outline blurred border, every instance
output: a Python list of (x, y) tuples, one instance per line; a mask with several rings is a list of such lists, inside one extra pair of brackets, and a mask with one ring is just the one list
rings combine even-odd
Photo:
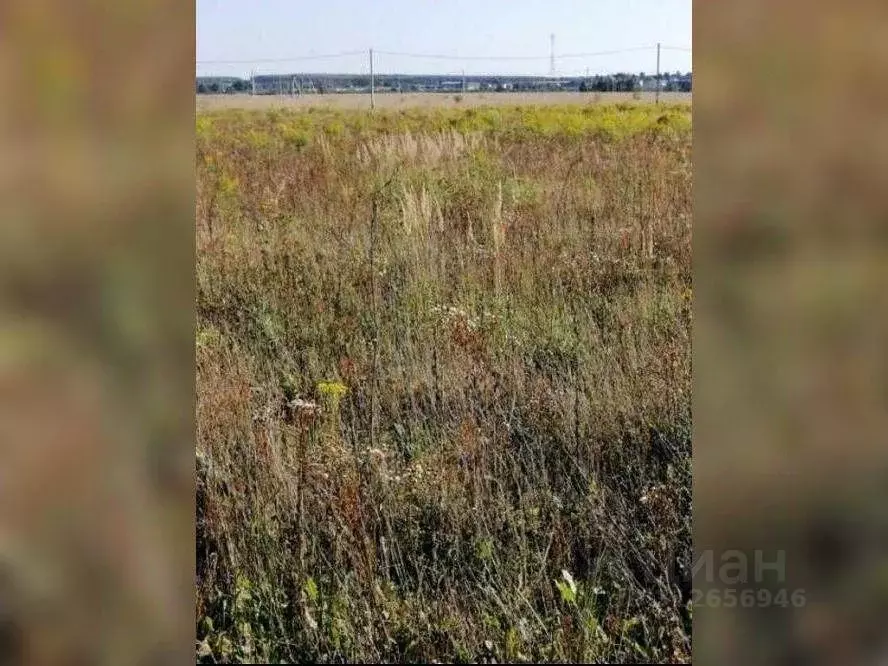
[(0, 5), (0, 216), (0, 452), (0, 662), (14, 664), (106, 664), (191, 663), (194, 658), (194, 217), (194, 4), (168, 1), (146, 2), (10, 0)]
[[(193, 660), (194, 467), (193, 270), (193, 115), (194, 5), (180, 2), (78, 3), (11, 0), (0, 5), (0, 142), (0, 309), (0, 442), (0, 652), (12, 663), (162, 663)], [(695, 333), (695, 538), (698, 555), (695, 659), (700, 663), (867, 663), (886, 653), (882, 630), (888, 609), (886, 489), (886, 266), (883, 179), (888, 121), (882, 112), (886, 17), (883, 3), (748, 2), (695, 3), (696, 328)], [(730, 608), (729, 589), (753, 591), (754, 604)], [(780, 591), (804, 591), (803, 605), (777, 603)]]
[(694, 658), (699, 663), (884, 663), (888, 648), (882, 629), (888, 616), (888, 516), (888, 450), (886, 446), (888, 381), (885, 342), (888, 338), (885, 170), (888, 120), (883, 111), (887, 91), (880, 83), (888, 61), (885, 3), (773, 2), (750, 0), (743, 2), (694, 2), (695, 233), (694, 442), (695, 487)]

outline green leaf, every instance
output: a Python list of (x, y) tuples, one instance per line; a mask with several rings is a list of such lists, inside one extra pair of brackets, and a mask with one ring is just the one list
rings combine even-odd
[(566, 603), (575, 603), (576, 599), (576, 594), (569, 584), (563, 581), (554, 580), (556, 586), (560, 593), (562, 600)]
[(563, 601), (567, 603), (575, 603), (578, 595), (577, 586), (571, 574), (566, 569), (561, 571), (563, 580), (560, 581), (556, 580), (555, 583), (561, 595)]
[(303, 587), (305, 593), (308, 598), (312, 603), (316, 603), (318, 598), (318, 589), (316, 583), (312, 577), (308, 577)]

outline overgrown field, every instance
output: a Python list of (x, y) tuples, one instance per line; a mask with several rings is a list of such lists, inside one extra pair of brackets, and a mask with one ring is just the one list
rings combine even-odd
[[(603, 92), (472, 92), (464, 94), (463, 93), (378, 93), (375, 97), (376, 107), (382, 109), (395, 109), (457, 107), (478, 107), (528, 105), (574, 105), (605, 104), (645, 102), (654, 103), (657, 96), (653, 92), (635, 93)], [(277, 108), (304, 109), (314, 107), (326, 107), (346, 109), (370, 109), (369, 94), (344, 94), (330, 93), (297, 95), (203, 94), (196, 95), (196, 108), (200, 111), (227, 109), (264, 109)], [(662, 92), (659, 96), (662, 102), (674, 104), (692, 104), (692, 93)]]
[(210, 113), (197, 116), (197, 184), (198, 654), (202, 661), (278, 662), (439, 661), (684, 662), (690, 660), (691, 461), (691, 120), (688, 106), (600, 105), (585, 107), (514, 107), (367, 112), (322, 110)]

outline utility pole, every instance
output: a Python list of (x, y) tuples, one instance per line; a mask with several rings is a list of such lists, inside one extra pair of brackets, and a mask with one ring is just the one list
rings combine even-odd
[(370, 98), (371, 110), (375, 109), (375, 91), (374, 68), (374, 64), (373, 51), (372, 47), (369, 51), (370, 65)]
[(250, 76), (251, 84), (251, 95), (255, 96), (256, 92), (255, 75), (255, 70), (251, 70), (251, 78)]
[(660, 59), (661, 45), (658, 41), (657, 46), (657, 52), (656, 75), (656, 82), (655, 80), (656, 89), (655, 98), (656, 104), (659, 104), (660, 90)]
[(462, 93), (465, 93), (467, 88), (466, 81), (466, 76), (464, 68), (462, 71)]

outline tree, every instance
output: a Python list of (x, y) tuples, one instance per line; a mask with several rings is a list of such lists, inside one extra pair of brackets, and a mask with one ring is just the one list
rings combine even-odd
[(205, 94), (209, 92), (208, 88), (207, 87), (204, 83), (199, 83), (197, 87), (197, 93), (200, 94)]

